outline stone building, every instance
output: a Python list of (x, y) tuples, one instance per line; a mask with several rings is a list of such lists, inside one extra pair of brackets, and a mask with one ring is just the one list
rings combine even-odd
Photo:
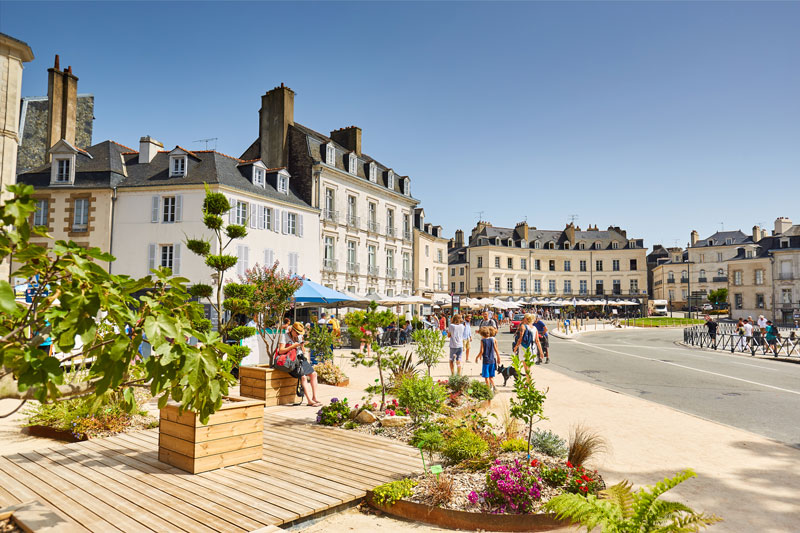
[[(516, 296), (525, 295), (570, 298), (584, 296), (623, 297), (644, 302), (647, 297), (646, 251), (642, 239), (629, 238), (625, 230), (611, 226), (605, 231), (591, 226), (584, 231), (570, 223), (562, 230), (541, 230), (522, 221), (513, 228), (501, 228), (482, 221), (473, 228), (466, 251), (467, 296), (475, 297)], [(450, 253), (451, 259), (461, 253)], [(455, 241), (453, 251), (458, 249)]]
[(442, 227), (425, 222), (425, 216), (423, 208), (416, 208), (414, 214), (413, 245), (413, 294), (436, 300), (449, 300), (448, 271), (448, 240), (442, 236)]
[[(686, 265), (688, 277), (688, 288), (691, 306), (696, 307), (706, 303), (708, 292), (728, 287), (728, 261), (736, 256), (740, 248), (747, 248), (752, 253), (756, 241), (753, 235), (748, 235), (738, 230), (717, 232), (704, 239), (699, 239), (698, 231), (692, 231), (690, 235), (690, 245), (688, 249), (688, 261)], [(762, 236), (760, 229), (756, 238)]]
[(468, 296), (469, 264), (467, 258), (467, 252), (468, 248), (464, 243), (464, 232), (460, 229), (455, 232), (455, 237), (448, 242), (448, 263), (449, 273), (448, 278), (450, 285), (451, 293), (461, 296)]
[(294, 122), (294, 92), (282, 84), (262, 96), (259, 126), (259, 138), (242, 154), (242, 160), (260, 159), (269, 167), (285, 167), (292, 177), (292, 186), (298, 197), (310, 206), (320, 211), (319, 245), (321, 260), (321, 279), (323, 284), (336, 289), (362, 293), (379, 292), (391, 295), (411, 292), (413, 285), (413, 209), (419, 202), (411, 196), (410, 177), (401, 175), (362, 151), (362, 130), (352, 126), (334, 131), (327, 136)]
[(677, 247), (664, 248), (660, 245), (656, 245), (653, 252), (648, 255), (648, 266), (649, 276), (652, 281), (652, 288), (650, 292), (650, 297), (655, 300), (668, 300), (670, 310), (681, 310), (687, 307), (689, 290), (688, 277), (689, 270), (687, 266), (688, 254), (684, 249)]

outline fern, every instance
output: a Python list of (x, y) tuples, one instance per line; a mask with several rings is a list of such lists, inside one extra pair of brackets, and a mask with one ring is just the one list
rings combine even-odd
[(631, 483), (625, 480), (601, 492), (599, 498), (592, 495), (584, 497), (577, 494), (562, 494), (548, 501), (544, 506), (545, 511), (554, 512), (558, 519), (568, 519), (572, 523), (576, 523), (590, 531), (596, 527), (600, 527), (603, 533), (686, 533), (695, 532), (722, 520), (718, 516), (696, 512), (682, 503), (669, 501), (659, 500), (660, 496), (684, 481), (696, 475), (692, 470), (688, 469), (651, 486), (645, 487), (633, 493)]

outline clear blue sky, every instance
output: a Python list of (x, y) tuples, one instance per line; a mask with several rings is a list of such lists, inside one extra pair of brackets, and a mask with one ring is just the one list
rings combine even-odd
[(25, 69), (24, 96), (46, 94), (46, 72), (56, 54), (79, 75), (79, 91), (96, 95), (94, 142), (112, 139), (135, 148), (141, 135), (150, 134), (168, 146), (203, 147), (193, 140), (218, 136), (217, 150), (237, 157), (257, 136), (260, 95), (283, 82), (296, 91), (295, 120), (322, 133), (354, 123), (363, 129), (363, 151), (412, 178), (412, 193), (421, 200), (429, 222), (442, 224), (448, 237), (459, 227), (468, 232), (481, 212), (492, 224), (509, 226), (525, 218), (538, 228), (559, 229), (575, 214), (579, 225), (619, 225), (648, 244), (685, 245), (693, 228), (705, 236), (721, 228), (749, 230), (759, 221), (771, 228), (775, 216), (787, 216), (800, 223), (800, 2), (442, 3), (68, 3), (0, 3), (0, 30), (30, 44), (37, 58)]

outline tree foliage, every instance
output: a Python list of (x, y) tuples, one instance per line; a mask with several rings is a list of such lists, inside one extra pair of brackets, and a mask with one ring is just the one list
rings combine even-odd
[(427, 367), (427, 374), (431, 376), (431, 368), (439, 363), (440, 358), (443, 353), (447, 339), (439, 330), (431, 329), (419, 329), (412, 332), (412, 338), (416, 343), (416, 351), (418, 359)]
[(714, 305), (719, 305), (727, 302), (728, 298), (728, 288), (721, 288), (719, 289), (710, 291), (707, 296), (708, 301)]
[[(203, 420), (219, 408), (233, 378), (220, 364), (221, 357), (231, 353), (218, 334), (205, 329), (202, 307), (190, 301), (185, 278), (171, 277), (170, 269), (160, 269), (139, 280), (109, 273), (98, 264), (115, 259), (97, 248), (86, 249), (71, 241), (51, 241), (49, 247), (29, 242), (32, 236), (49, 238), (44, 229), (31, 227), (30, 219), (36, 208), (32, 198), (33, 186), (13, 185), (7, 189), (15, 196), (0, 207), (0, 219), (4, 228), (0, 235), (0, 260), (13, 260), (10, 278), (38, 279), (38, 289), (30, 306), (17, 301), (9, 281), (0, 282), (0, 398), (35, 399), (43, 403), (77, 397), (95, 398), (99, 406), (104, 395), (122, 394), (127, 410), (135, 409), (133, 386), (148, 387), (154, 396), (161, 395), (160, 405), (164, 405), (170, 397), (181, 403), (183, 408), (196, 411)], [(66, 364), (91, 361), (91, 367), (76, 381), (67, 380)], [(146, 335), (153, 354), (142, 363), (138, 351)], [(54, 354), (66, 354), (59, 359), (41, 344), (50, 337)], [(200, 342), (190, 344), (192, 336)], [(144, 292), (137, 300), (134, 294)]]
[(528, 347), (524, 350), (523, 359), (517, 354), (512, 354), (512, 363), (518, 375), (514, 382), (513, 391), (515, 396), (510, 399), (510, 411), (512, 417), (524, 421), (528, 426), (528, 457), (530, 457), (530, 445), (533, 424), (546, 418), (543, 413), (543, 405), (547, 393), (537, 389), (530, 370), (534, 365), (534, 358), (531, 351)]
[(389, 310), (377, 312), (377, 302), (371, 302), (366, 311), (356, 311), (348, 314), (344, 319), (351, 337), (362, 341), (365, 345), (365, 351), (359, 352), (352, 352), (353, 357), (352, 362), (353, 366), (377, 366), (379, 376), (378, 380), (381, 397), (380, 410), (384, 409), (386, 404), (385, 399), (387, 388), (387, 382), (384, 376), (384, 371), (396, 366), (402, 362), (403, 357), (394, 347), (380, 346), (378, 340), (378, 329), (386, 327), (398, 318)]

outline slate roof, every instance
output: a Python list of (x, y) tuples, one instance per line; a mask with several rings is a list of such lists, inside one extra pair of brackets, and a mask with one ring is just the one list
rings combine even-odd
[[(579, 243), (585, 243), (585, 250), (594, 249), (610, 249), (613, 241), (619, 243), (619, 249), (644, 248), (643, 239), (629, 239), (619, 228), (609, 228), (608, 230), (574, 231), (574, 242), (570, 242), (572, 249)], [(521, 247), (521, 240), (515, 228), (506, 228), (487, 225), (478, 233), (474, 237), (470, 237), (470, 245), (497, 245), (506, 246), (510, 238), (514, 247)], [(555, 243), (557, 249), (561, 249), (564, 243), (570, 241), (566, 230), (543, 230), (529, 227), (528, 234), (528, 248), (535, 248), (535, 243), (539, 241), (539, 247), (544, 249), (546, 243), (551, 242)], [(635, 246), (631, 247), (629, 241), (635, 241)], [(599, 242), (599, 248), (594, 246)]]
[[(751, 235), (747, 235), (739, 230), (733, 231), (725, 231), (717, 232), (707, 238), (698, 240), (692, 247), (698, 247), (721, 246), (730, 245), (753, 244), (754, 242)], [(730, 244), (725, 242), (729, 239), (733, 239)], [(707, 243), (712, 240), (712, 244)]]
[(463, 247), (452, 248), (448, 249), (448, 264), (450, 265), (467, 264), (466, 253), (467, 247), (461, 246)]
[[(59, 185), (54, 187), (61, 189), (66, 188), (157, 187), (185, 185), (220, 184), (260, 196), (300, 206), (309, 207), (293, 192), (290, 178), (290, 190), (288, 195), (279, 192), (268, 181), (264, 188), (252, 184), (244, 170), (252, 165), (240, 165), (244, 161), (212, 150), (192, 151), (187, 159), (187, 173), (180, 177), (169, 177), (169, 151), (159, 151), (150, 163), (138, 163), (138, 153), (130, 148), (112, 141), (105, 141), (90, 147), (85, 151), (93, 157), (88, 157), (79, 151), (76, 157), (76, 173), (74, 185)], [(32, 185), (39, 189), (50, 188), (50, 163), (35, 170), (17, 175), (18, 182)]]

